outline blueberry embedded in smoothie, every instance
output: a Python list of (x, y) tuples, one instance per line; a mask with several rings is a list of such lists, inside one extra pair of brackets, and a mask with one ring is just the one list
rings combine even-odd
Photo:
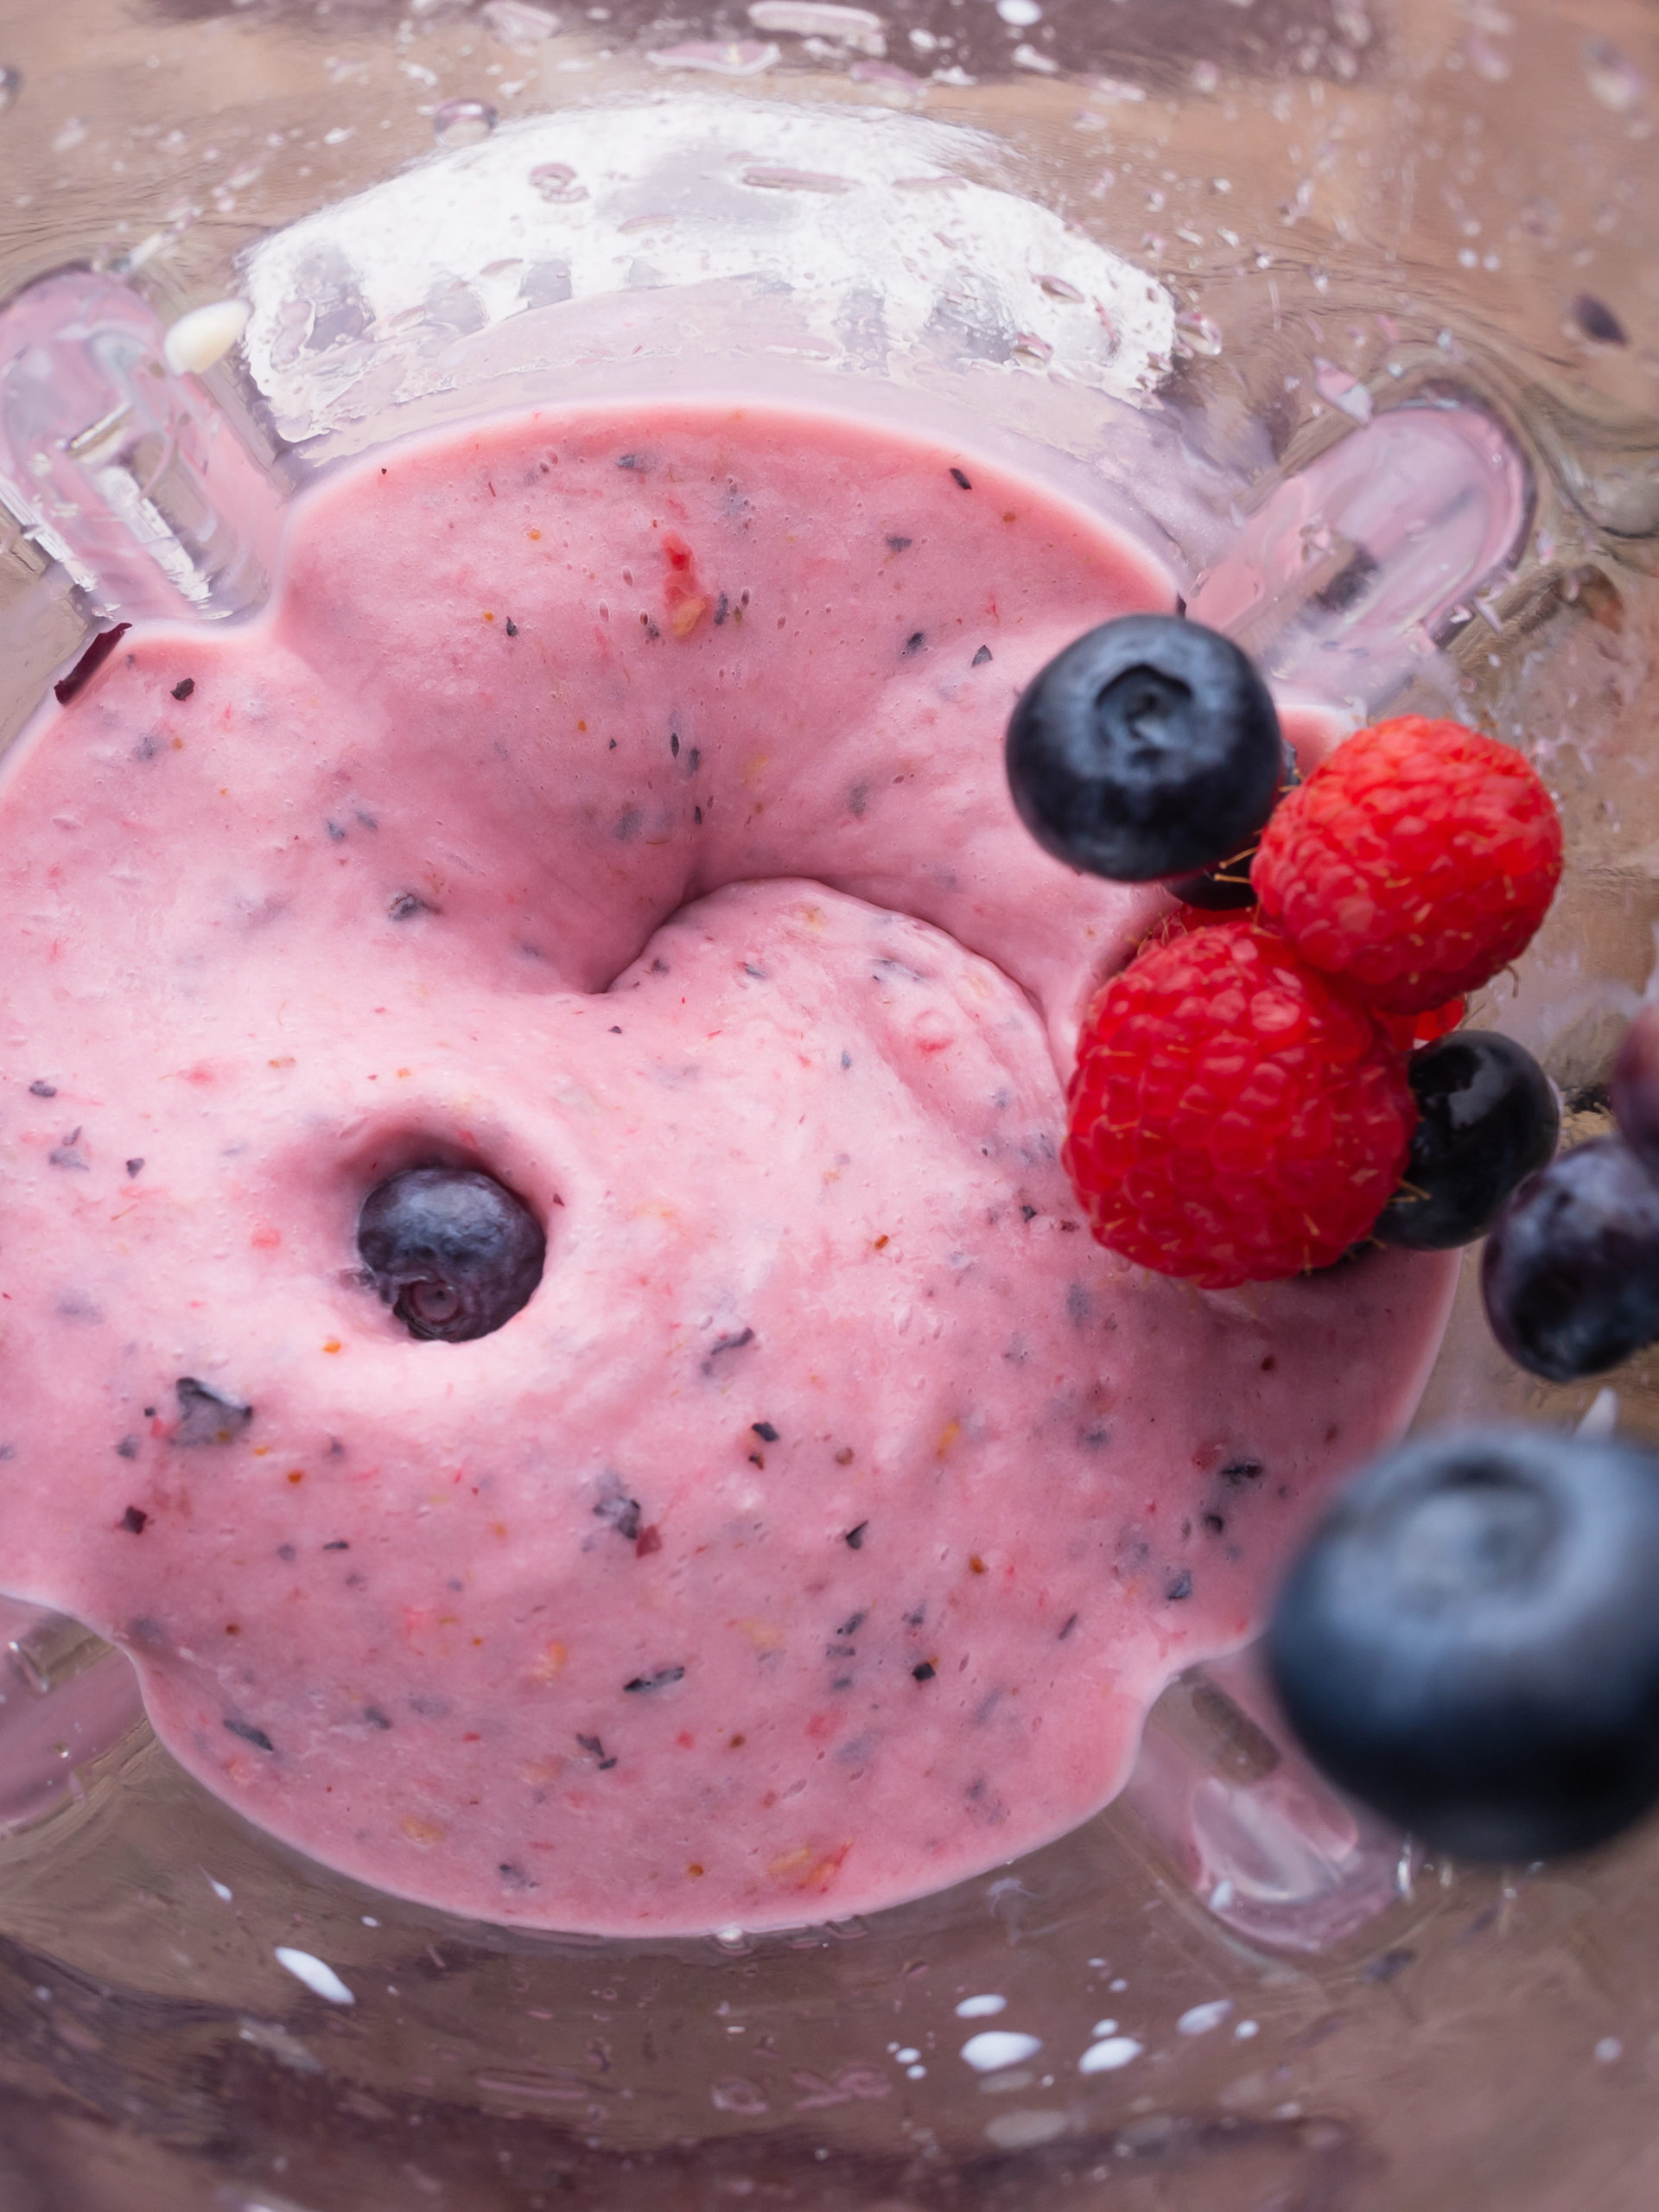
[(1474, 1242), (1488, 1231), (1506, 1201), (1522, 1181), (1553, 1159), (1560, 1129), (1560, 1105), (1554, 1088), (1532, 1055), (1511, 1039), (1496, 1033), (1459, 1030), (1413, 1053), (1406, 1071), (1419, 1110), (1401, 1189), (1378, 1217), (1372, 1233), (1382, 1242), (1421, 1250), (1448, 1249)]
[(1524, 1430), (1459, 1432), (1410, 1444), (1374, 1465), (1341, 1497), (1291, 1571), (1268, 1630), (1269, 1665), (1290, 1720), (1313, 1755), (1335, 1781), (1434, 1847), (1488, 1859), (1524, 1860), (1599, 1844), (1648, 1809), (1659, 1794), (1659, 1460), (1633, 1446)]
[(1147, 882), (1207, 869), (1249, 847), (1273, 808), (1282, 768), (1281, 737), (1272, 697), (1247, 655), (1221, 634), (1176, 616), (1137, 615), (1104, 624), (1079, 639), (1047, 664), (1022, 694), (1009, 724), (1007, 749), (1009, 786), (1020, 817), (1044, 849), (1075, 867), (1122, 882)]
[(434, 1166), (407, 1169), (381, 1182), (365, 1201), (358, 1221), (357, 1246), (375, 1288), (416, 1338), (457, 1343), (491, 1334), (523, 1309), (541, 1281), (547, 1245), (543, 1228), (527, 1207), (494, 1179), (476, 1171)]

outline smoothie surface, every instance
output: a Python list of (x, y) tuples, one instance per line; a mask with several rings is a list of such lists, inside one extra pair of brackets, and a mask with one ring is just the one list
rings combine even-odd
[[(13, 750), (1, 782), (0, 1586), (77, 1615), (131, 1656), (157, 1732), (185, 1766), (254, 1821), (340, 1871), (461, 1915), (626, 1936), (841, 1918), (942, 1886), (1052, 1839), (1103, 1804), (1126, 1777), (1147, 1707), (1173, 1672), (1252, 1633), (1281, 1559), (1331, 1484), (1408, 1418), (1437, 1345), (1456, 1260), (1378, 1251), (1318, 1277), (1215, 1295), (1133, 1268), (1092, 1244), (1057, 1161), (1077, 1015), (1167, 902), (1072, 874), (1032, 843), (1006, 795), (1002, 733), (1018, 691), (1057, 650), (1099, 620), (1173, 600), (1158, 564), (1105, 523), (976, 454), (829, 414), (666, 403), (520, 415), (378, 452), (297, 504), (270, 608), (235, 629), (143, 626)], [(547, 1230), (546, 1273), (522, 1313), (473, 1343), (415, 1340), (362, 1277), (354, 1226), (366, 1193), (404, 1166), (477, 1166), (522, 1197)]]

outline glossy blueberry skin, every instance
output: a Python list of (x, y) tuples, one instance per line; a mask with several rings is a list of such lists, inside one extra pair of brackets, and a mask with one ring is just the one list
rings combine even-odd
[(1268, 1632), (1268, 1664), (1289, 1720), (1313, 1758), (1338, 1784), (1434, 1847), (1471, 1858), (1516, 1861), (1580, 1850), (1604, 1841), (1648, 1810), (1659, 1791), (1659, 1459), (1630, 1445), (1535, 1430), (1487, 1429), (1443, 1434), (1410, 1443), (1371, 1465), (1342, 1497), (1291, 1569)]
[(476, 1171), (427, 1166), (402, 1171), (382, 1182), (365, 1198), (358, 1219), (359, 1253), (376, 1290), (416, 1338), (456, 1343), (490, 1334), (523, 1308), (542, 1279), (546, 1242), (541, 1225), (521, 1201), (493, 1178)]
[(1372, 1233), (1382, 1243), (1418, 1250), (1442, 1250), (1466, 1244), (1484, 1235), (1519, 1184), (1553, 1159), (1560, 1131), (1560, 1109), (1554, 1090), (1533, 1057), (1514, 1040), (1496, 1033), (1463, 1030), (1441, 1038), (1413, 1055), (1407, 1070), (1420, 1113), (1401, 1189), (1381, 1214)]
[(1483, 1255), (1482, 1289), (1488, 1320), (1501, 1347), (1520, 1365), (1551, 1381), (1564, 1382), (1601, 1372), (1659, 1338), (1659, 1187), (1625, 1144), (1606, 1138), (1574, 1148), (1523, 1183), (1497, 1219)]
[(1108, 622), (1076, 640), (1039, 672), (1015, 706), (1007, 733), (1007, 765), (1011, 793), (1021, 818), (1045, 849), (1078, 869), (1128, 883), (1185, 876), (1228, 861), (1248, 849), (1271, 812), (1280, 784), (1283, 748), (1273, 699), (1247, 656), (1221, 634), (1176, 616), (1135, 615)]

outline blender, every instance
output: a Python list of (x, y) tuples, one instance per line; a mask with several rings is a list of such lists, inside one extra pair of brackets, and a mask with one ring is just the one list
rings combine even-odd
[[(1570, 877), (1538, 946), (1475, 1010), (1536, 1051), (1566, 1098), (1573, 1136), (1603, 1129), (1608, 1060), (1653, 966), (1650, 770), (1642, 686), (1652, 654), (1659, 494), (1659, 309), (1649, 260), (1657, 41), (1639, 5), (1567, 11), (989, 0), (888, 10), (764, 0), (744, 10), (251, 5), (85, 3), (70, 23), (13, 14), (0, 58), (10, 181), (0, 351), (8, 736), (116, 624), (149, 613), (231, 620), (264, 601), (283, 505), (322, 470), (407, 431), (548, 397), (741, 388), (964, 435), (1141, 536), (1173, 568), (1194, 613), (1245, 642), (1281, 690), (1351, 719), (1422, 708), (1528, 738), (1567, 823)], [(864, 1920), (671, 1941), (610, 1941), (464, 1923), (327, 1872), (249, 1826), (192, 1781), (147, 1732), (126, 1663), (72, 1621), (10, 1606), (0, 1731), (0, 2202), (7, 2212), (159, 2206), (250, 2211), (767, 2203), (823, 2212), (1168, 2204), (1409, 2212), (1441, 2204), (1645, 2204), (1653, 2195), (1648, 1830), (1580, 1862), (1488, 1870), (1432, 1857), (1344, 1805), (1298, 1758), (1247, 1652), (1182, 1676), (1155, 1707), (1135, 1778), (1114, 1806), (1061, 1840), (956, 1888)], [(1470, 1268), (1421, 1413), (1653, 1433), (1652, 1363), (1557, 1390), (1509, 1368), (1485, 1331)]]

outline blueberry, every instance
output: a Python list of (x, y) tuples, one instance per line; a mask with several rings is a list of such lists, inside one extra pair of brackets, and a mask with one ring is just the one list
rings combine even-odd
[[(1208, 912), (1241, 911), (1258, 904), (1257, 894), (1249, 877), (1260, 842), (1259, 830), (1245, 846), (1207, 869), (1169, 881), (1166, 887), (1182, 902)], [(1294, 752), (1287, 740), (1281, 745), (1281, 771), (1273, 804), (1302, 780)]]
[(1650, 1173), (1659, 1176), (1659, 1008), (1649, 1007), (1637, 1014), (1627, 1031), (1615, 1064), (1611, 1085), (1611, 1104), (1622, 1136)]
[(1469, 1430), (1413, 1441), (1370, 1466), (1339, 1500), (1292, 1568), (1268, 1632), (1268, 1659), (1288, 1719), (1314, 1758), (1339, 1785), (1434, 1847), (1474, 1858), (1520, 1860), (1592, 1847), (1645, 1812), (1659, 1794), (1659, 1459), (1629, 1444), (1522, 1430)]
[(1174, 616), (1135, 615), (1105, 623), (1071, 644), (1039, 673), (1017, 702), (1007, 732), (1007, 762), (1012, 796), (1021, 818), (1044, 849), (1077, 868), (1121, 881), (1147, 881), (1210, 869), (1247, 849), (1272, 811), (1281, 774), (1281, 739), (1273, 700), (1247, 656), (1219, 633)]
[(1525, 1181), (1497, 1219), (1483, 1257), (1482, 1289), (1489, 1321), (1500, 1345), (1520, 1365), (1554, 1382), (1566, 1382), (1606, 1370), (1659, 1337), (1659, 1188), (1626, 1145), (1614, 1138), (1578, 1147)]
[(520, 1200), (492, 1177), (479, 1172), (428, 1166), (402, 1171), (377, 1185), (364, 1202), (358, 1222), (358, 1249), (376, 1289), (416, 1338), (461, 1343), (498, 1330), (525, 1305), (542, 1278), (546, 1240), (539, 1223)]
[(1505, 1202), (1523, 1179), (1553, 1159), (1560, 1129), (1560, 1110), (1554, 1088), (1526, 1049), (1501, 1034), (1467, 1030), (1447, 1035), (1413, 1055), (1407, 1071), (1420, 1112), (1400, 1190), (1381, 1214), (1372, 1233), (1382, 1243), (1419, 1250), (1443, 1250), (1470, 1243), (1485, 1234)]

